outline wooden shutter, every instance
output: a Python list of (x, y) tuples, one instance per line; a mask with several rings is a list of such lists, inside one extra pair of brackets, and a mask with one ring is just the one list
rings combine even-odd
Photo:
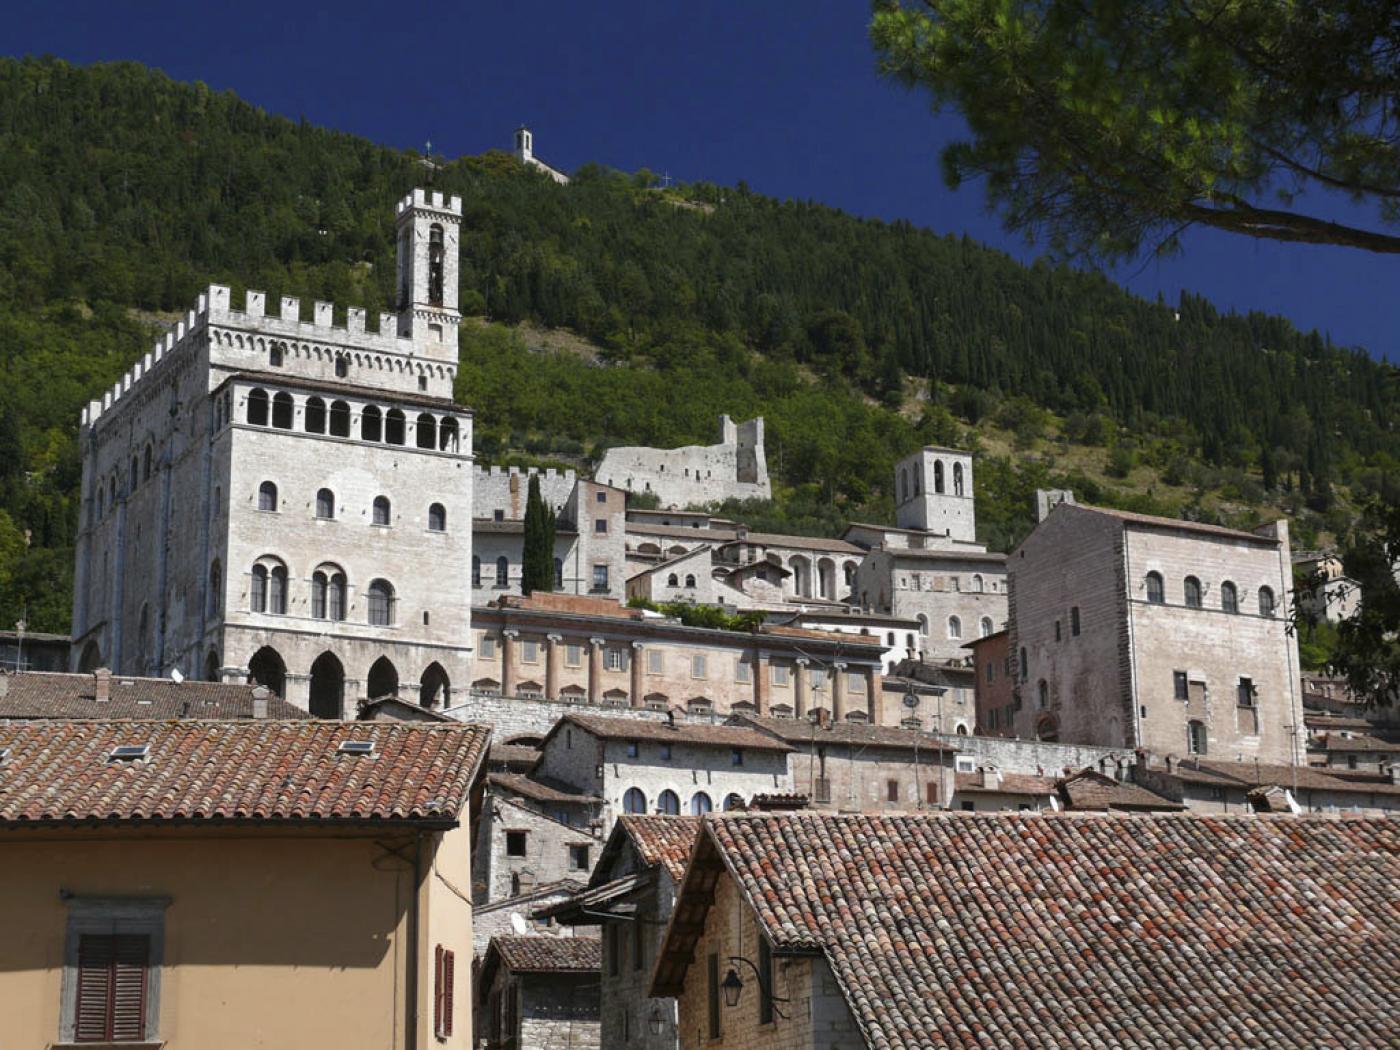
[(437, 1037), (441, 1038), (442, 1034), (443, 996), (442, 988), (444, 948), (438, 944), (435, 949), (434, 976), (434, 1009), (433, 1018), (434, 1032)]
[(434, 991), (434, 1031), (437, 1038), (445, 1039), (453, 1035), (454, 990), (455, 976), (455, 953), (437, 944), (435, 952)]
[(81, 935), (79, 946), (74, 1038), (76, 1042), (137, 1041), (146, 1038), (145, 1023), (149, 939), (147, 935)]

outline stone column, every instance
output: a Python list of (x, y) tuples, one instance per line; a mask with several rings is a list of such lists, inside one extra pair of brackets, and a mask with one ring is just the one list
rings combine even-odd
[(761, 650), (756, 650), (754, 655), (753, 698), (756, 716), (766, 716), (769, 710), (770, 664), (767, 653)]
[(808, 668), (809, 660), (805, 657), (797, 657), (794, 662), (794, 680), (793, 684), (794, 704), (794, 717), (799, 719), (805, 716), (807, 705)]
[(868, 704), (868, 717), (871, 724), (885, 724), (885, 714), (882, 676), (878, 665), (866, 670), (865, 674)]
[(632, 641), (630, 649), (630, 686), (631, 692), (630, 701), (632, 708), (639, 708), (644, 706), (644, 689), (643, 666), (644, 649), (642, 641)]
[(832, 701), (833, 709), (832, 713), (833, 721), (839, 721), (844, 720), (846, 713), (846, 680), (845, 676), (847, 664), (843, 662), (835, 662), (833, 666), (832, 679)]
[(559, 644), (562, 640), (562, 635), (551, 633), (546, 635), (546, 672), (545, 695), (548, 700), (557, 700), (559, 696)]
[(281, 699), (304, 710), (309, 710), (310, 686), (311, 676), (307, 674), (296, 674), (288, 672), (284, 675), (283, 694)]
[(513, 628), (506, 628), (502, 632), (501, 659), (502, 663), (501, 690), (503, 697), (510, 698), (514, 696), (515, 690), (515, 668), (514, 664), (515, 648), (515, 640), (518, 635), (518, 630)]
[(588, 690), (588, 703), (593, 704), (600, 704), (602, 700), (601, 690), (602, 652), (605, 640), (597, 637), (591, 637), (589, 641)]

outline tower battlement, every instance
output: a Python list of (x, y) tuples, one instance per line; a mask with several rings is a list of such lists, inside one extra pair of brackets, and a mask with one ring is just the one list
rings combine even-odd
[(462, 202), (460, 196), (455, 195), (445, 198), (442, 192), (430, 191), (417, 187), (412, 193), (405, 196), (396, 204), (396, 215), (401, 216), (406, 212), (414, 208), (429, 208), (446, 212), (460, 218), (462, 211)]

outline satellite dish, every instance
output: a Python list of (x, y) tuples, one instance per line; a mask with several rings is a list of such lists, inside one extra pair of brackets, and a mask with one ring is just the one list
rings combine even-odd
[(180, 684), (183, 682), (185, 677), (178, 668), (174, 668), (171, 672), (170, 677), (176, 684)]
[(529, 932), (527, 923), (523, 915), (517, 912), (512, 912), (510, 915), (510, 921), (513, 933), (517, 935), (523, 935)]

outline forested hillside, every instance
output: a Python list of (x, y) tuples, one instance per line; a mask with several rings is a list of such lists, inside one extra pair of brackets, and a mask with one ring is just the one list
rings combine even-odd
[[(1293, 514), (1305, 541), (1343, 522), (1353, 493), (1396, 484), (1400, 455), (1394, 370), (1267, 315), (1223, 316), (1197, 296), (1170, 305), (1133, 298), (1100, 276), (1042, 262), (1026, 268), (997, 251), (902, 224), (859, 220), (829, 208), (705, 184), (657, 189), (650, 178), (589, 167), (562, 188), (497, 152), (437, 162), (268, 114), (233, 97), (129, 64), (77, 68), (54, 60), (0, 60), (0, 627), (9, 627), (27, 601), (32, 629), (66, 630), (78, 457), (75, 439), (78, 408), (146, 350), (162, 311), (184, 311), (209, 281), (334, 301), (381, 309), (392, 297), (392, 202), (423, 181), (464, 197), (462, 296), (466, 314), (459, 399), (475, 408), (482, 458), (588, 456), (607, 444), (711, 442), (719, 413), (768, 416), (769, 462), (781, 485), (773, 506), (730, 508), (766, 525), (815, 530), (891, 512), (886, 490), (893, 460), (922, 441), (967, 442), (981, 449), (979, 522), (993, 545), (1007, 546), (1028, 528), (1028, 494), (1036, 484), (1069, 483), (1099, 500), (1229, 521), (1279, 507)], [(569, 329), (569, 339), (536, 338), (547, 329)]]

